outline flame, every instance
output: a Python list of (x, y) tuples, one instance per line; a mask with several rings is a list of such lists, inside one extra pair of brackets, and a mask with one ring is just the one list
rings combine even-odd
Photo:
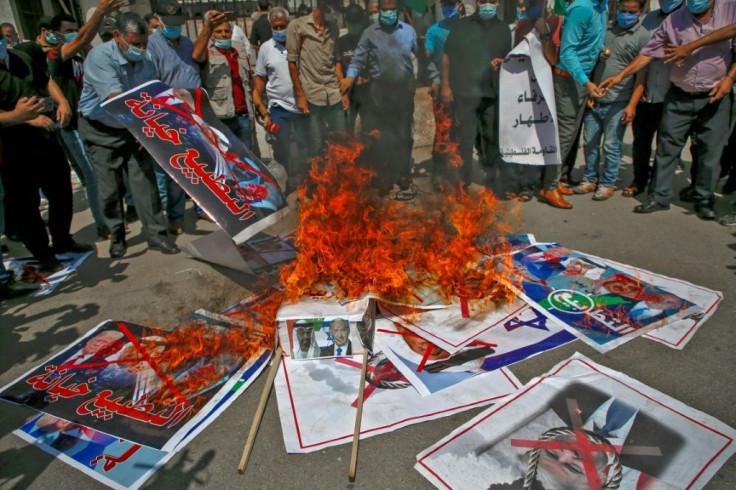
[(298, 227), (295, 242), (298, 252), (296, 259), (282, 268), (281, 279), (286, 301), (294, 301), (322, 284), (331, 284), (337, 297), (355, 299), (369, 293), (391, 301), (413, 302), (413, 290), (422, 287), (434, 288), (444, 297), (457, 296), (474, 299), (492, 296), (496, 302), (510, 300), (514, 295), (508, 286), (509, 274), (502, 271), (495, 260), (482, 260), (478, 242), (483, 235), (512, 233), (517, 215), (486, 189), (475, 190), (452, 187), (441, 194), (424, 198), (421, 203), (406, 204), (382, 198), (372, 184), (376, 174), (368, 168), (364, 145), (350, 138), (331, 142), (325, 154), (313, 160), (309, 190), (304, 186), (297, 191), (300, 202)]
[(436, 125), (433, 150), (441, 155), (445, 156), (447, 164), (454, 168), (459, 168), (464, 164), (460, 156), (457, 142), (452, 140), (451, 135), (451, 129), (456, 122), (445, 108), (442, 103), (437, 103), (434, 108), (435, 127)]

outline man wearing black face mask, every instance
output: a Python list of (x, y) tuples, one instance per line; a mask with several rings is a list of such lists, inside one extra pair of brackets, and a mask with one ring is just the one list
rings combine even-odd
[(343, 77), (336, 65), (336, 45), (339, 32), (336, 22), (336, 5), (324, 0), (320, 0), (311, 14), (294, 20), (288, 25), (286, 47), (288, 53), (289, 71), (295, 91), (297, 107), (305, 114), (309, 115), (310, 154), (315, 155), (320, 151), (324, 143), (326, 132), (344, 130), (343, 108), (347, 108), (348, 98), (341, 95), (339, 84)]
[(128, 169), (130, 188), (149, 248), (167, 254), (179, 253), (179, 249), (170, 241), (158, 194), (151, 160), (132, 135), (100, 106), (104, 101), (148, 81), (159, 78), (159, 74), (146, 52), (148, 37), (148, 27), (141, 17), (134, 13), (123, 13), (118, 16), (112, 42), (102, 44), (92, 50), (85, 61), (85, 77), (79, 104), (79, 132), (87, 144), (91, 160), (98, 178), (99, 193), (105, 222), (111, 233), (110, 256), (115, 259), (124, 256), (127, 250), (122, 207), (123, 169)]
[(395, 183), (403, 190), (407, 190), (411, 183), (411, 152), (413, 144), (412, 126), (414, 109), (415, 80), (411, 55), (418, 52), (417, 35), (412, 27), (398, 20), (397, 0), (379, 0), (380, 13), (378, 22), (366, 28), (361, 37), (340, 89), (347, 93), (360, 73), (367, 71), (371, 79), (369, 93), (361, 115), (364, 132), (378, 130), (380, 134), (377, 150), (378, 179), (381, 187), (391, 189)]

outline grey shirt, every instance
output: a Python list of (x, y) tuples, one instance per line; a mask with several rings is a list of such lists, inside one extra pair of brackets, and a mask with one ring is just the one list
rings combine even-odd
[[(597, 84), (618, 73), (624, 68), (638, 55), (640, 50), (645, 46), (651, 37), (651, 33), (642, 27), (641, 21), (629, 29), (623, 30), (615, 23), (607, 30), (603, 47), (611, 49), (611, 56), (607, 59), (600, 59), (594, 71), (592, 79)], [(609, 103), (623, 101), (628, 102), (632, 94), (635, 80), (635, 75), (627, 78), (620, 84), (609, 89), (605, 96), (597, 100), (600, 103)]]
[(333, 105), (341, 102), (341, 97), (336, 70), (336, 43), (339, 32), (336, 24), (327, 23), (322, 31), (315, 26), (312, 14), (291, 21), (288, 26), (286, 46), (288, 62), (297, 62), (299, 78), (302, 88), (309, 103), (319, 106)]
[[(645, 96), (648, 103), (663, 103), (666, 93), (670, 86), (670, 72), (671, 64), (665, 64), (662, 59), (653, 59), (644, 70), (647, 75)], [(650, 38), (663, 22), (666, 16), (659, 8), (646, 15), (642, 22), (642, 28), (648, 31)]]

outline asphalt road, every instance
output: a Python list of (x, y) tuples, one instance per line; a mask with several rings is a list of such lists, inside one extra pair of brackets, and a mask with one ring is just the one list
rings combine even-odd
[[(695, 217), (689, 204), (675, 202), (671, 210), (648, 216), (631, 213), (636, 201), (617, 194), (607, 202), (595, 202), (588, 196), (572, 196), (573, 211), (556, 210), (535, 200), (522, 206), (519, 232), (534, 233), (539, 241), (557, 241), (569, 247), (724, 292), (725, 299), (716, 312), (681, 352), (640, 337), (602, 356), (579, 341), (513, 366), (512, 370), (523, 383), (549, 369), (578, 350), (595, 361), (626, 374), (728, 424), (736, 427), (736, 387), (734, 381), (736, 337), (732, 331), (736, 317), (736, 237), (733, 230)], [(97, 242), (97, 252), (54, 295), (41, 299), (19, 299), (0, 303), (0, 384), (4, 385), (63, 348), (105, 319), (117, 319), (152, 325), (170, 326), (200, 307), (217, 311), (247, 295), (243, 275), (177, 255), (168, 256), (146, 251), (139, 224), (131, 225), (129, 254), (122, 260), (110, 260), (106, 242)], [(236, 469), (265, 379), (264, 374), (233, 405), (150, 479), (145, 488), (429, 488), (429, 484), (413, 469), (415, 455), (478, 413), (478, 409), (361, 441), (357, 482), (348, 483), (349, 444), (305, 455), (289, 455), (284, 451), (274, 392), (270, 398), (246, 475), (239, 475)], [(0, 404), (0, 488), (66, 489), (97, 488), (103, 486), (11, 434), (33, 414), (28, 408)], [(77, 191), (73, 230), (78, 241), (92, 242), (95, 230), (82, 193)], [(189, 203), (181, 244), (214, 230), (215, 225), (195, 220)], [(732, 458), (716, 475), (707, 488), (736, 488), (736, 459)], [(427, 148), (415, 151), (415, 160), (422, 163), (428, 156)], [(627, 185), (631, 168), (625, 160), (621, 183)], [(717, 208), (720, 215), (728, 210), (727, 200), (720, 198)], [(18, 244), (11, 244), (11, 255), (21, 253)], [(678, 185), (684, 185), (685, 174), (678, 174)]]

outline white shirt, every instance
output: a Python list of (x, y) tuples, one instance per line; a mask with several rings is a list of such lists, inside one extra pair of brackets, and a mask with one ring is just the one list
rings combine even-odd
[(256, 76), (267, 77), (266, 90), (269, 107), (277, 105), (291, 112), (298, 113), (302, 113), (296, 106), (296, 102), (294, 89), (289, 72), (286, 47), (270, 39), (261, 45), (258, 55), (255, 72)]

